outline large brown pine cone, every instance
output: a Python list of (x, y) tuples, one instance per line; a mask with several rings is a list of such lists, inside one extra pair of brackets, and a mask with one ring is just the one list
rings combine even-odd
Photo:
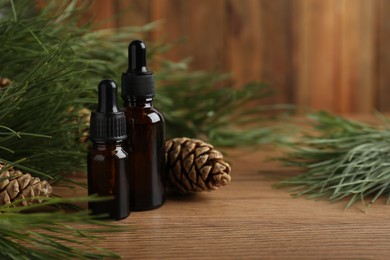
[(223, 160), (223, 155), (219, 152), (211, 145), (200, 140), (187, 138), (176, 138), (166, 141), (166, 158), (167, 168), (166, 172), (167, 176), (167, 188), (176, 191), (183, 193), (191, 193), (201, 191), (208, 191), (215, 190), (229, 183), (231, 179), (230, 173), (231, 169), (230, 165)]
[(12, 166), (2, 162), (0, 162), (0, 205), (5, 205), (20, 199), (21, 204), (25, 206), (34, 203), (39, 203), (42, 201), (38, 197), (47, 197), (52, 193), (52, 188), (50, 184), (45, 180), (41, 181), (38, 177), (33, 177), (28, 173), (24, 174), (18, 170), (14, 170)]

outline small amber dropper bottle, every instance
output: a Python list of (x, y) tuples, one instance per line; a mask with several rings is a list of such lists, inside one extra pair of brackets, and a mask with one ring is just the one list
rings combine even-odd
[(90, 138), (93, 144), (92, 148), (88, 155), (88, 195), (110, 196), (114, 199), (94, 202), (89, 202), (89, 208), (92, 212), (92, 214), (105, 215), (109, 218), (117, 220), (125, 218), (130, 214), (129, 201), (128, 172), (129, 163), (128, 156), (125, 150), (127, 137), (126, 130), (126, 122), (124, 113), (119, 111), (117, 105), (117, 88), (115, 82), (109, 79), (106, 79), (101, 81), (98, 87), (98, 107), (96, 111), (91, 113), (90, 128)]
[(132, 211), (139, 211), (152, 209), (160, 207), (165, 202), (165, 191), (164, 178), (165, 164), (164, 141), (164, 120), (162, 115), (157, 109), (153, 107), (154, 89), (154, 84), (153, 73), (148, 70), (146, 64), (146, 45), (141, 41), (137, 40), (130, 43), (128, 51), (129, 66), (127, 72), (122, 74), (122, 95), (127, 124), (130, 165), (130, 207)]

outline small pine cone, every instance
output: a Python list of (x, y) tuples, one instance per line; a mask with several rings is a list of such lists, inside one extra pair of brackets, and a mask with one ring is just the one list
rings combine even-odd
[(190, 193), (202, 191), (208, 191), (215, 190), (229, 183), (231, 179), (230, 173), (231, 169), (230, 165), (223, 160), (223, 155), (219, 152), (211, 145), (200, 140), (187, 138), (175, 138), (170, 140), (166, 141), (165, 146), (166, 150), (167, 176), (166, 180), (167, 188), (182, 193)]
[(0, 78), (0, 89), (7, 86), (11, 83), (11, 80), (7, 78), (1, 77)]
[(20, 200), (22, 205), (25, 206), (34, 203), (39, 203), (43, 201), (36, 197), (47, 197), (52, 193), (52, 188), (50, 184), (45, 180), (41, 181), (38, 177), (33, 177), (28, 173), (24, 174), (18, 170), (14, 170), (12, 166), (2, 162), (0, 162), (0, 205), (4, 205), (9, 204), (17, 200)]
[(87, 109), (88, 108), (84, 108), (78, 111), (78, 113), (79, 120), (87, 125), (88, 126), (81, 130), (82, 132), (82, 134), (80, 138), (80, 142), (84, 144), (88, 142), (89, 136), (89, 128), (90, 120), (91, 110)]
[[(84, 124), (84, 127), (78, 131), (79, 140), (78, 141), (82, 144), (88, 145), (89, 133), (90, 118), (91, 112), (92, 111), (87, 108), (83, 108), (77, 111), (77, 119), (73, 120), (72, 123), (83, 126)], [(74, 113), (76, 109), (72, 106), (67, 109), (68, 113)]]

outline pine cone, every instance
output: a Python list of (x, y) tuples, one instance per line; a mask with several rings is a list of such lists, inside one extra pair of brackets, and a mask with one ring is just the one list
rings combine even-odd
[(52, 188), (50, 184), (45, 180), (41, 181), (38, 177), (33, 177), (28, 173), (24, 174), (18, 170), (14, 170), (12, 166), (2, 162), (0, 162), (0, 205), (5, 205), (20, 199), (23, 206), (38, 202), (38, 203), (43, 202), (35, 197), (47, 197), (52, 193)]
[(166, 180), (168, 189), (169, 189), (183, 193), (191, 193), (201, 191), (208, 191), (215, 190), (229, 183), (231, 179), (230, 173), (231, 169), (230, 165), (223, 160), (223, 155), (219, 152), (211, 145), (200, 140), (187, 138), (175, 138), (165, 142), (166, 153), (167, 171), (166, 169), (167, 176)]
[(8, 86), (11, 82), (11, 80), (7, 78), (1, 77), (0, 78), (0, 90), (3, 86), (4, 87)]
[(90, 120), (91, 110), (87, 109), (88, 108), (84, 108), (78, 111), (78, 116), (82, 123), (83, 122), (84, 122), (89, 126), (83, 129), (82, 130), (82, 134), (80, 138), (80, 142), (85, 144), (86, 143), (88, 142), (89, 136), (89, 128)]
[[(82, 108), (77, 111), (77, 119), (76, 119), (72, 121), (75, 125), (86, 125), (82, 129), (78, 130), (77, 135), (79, 136), (79, 140), (78, 140), (81, 144), (90, 145), (88, 144), (89, 134), (89, 128), (91, 111), (87, 108)], [(67, 108), (68, 113), (74, 113), (75, 111), (75, 107), (71, 106)]]

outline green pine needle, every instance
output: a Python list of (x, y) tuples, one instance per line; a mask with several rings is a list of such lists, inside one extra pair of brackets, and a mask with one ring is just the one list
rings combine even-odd
[[(111, 77), (119, 84), (121, 73), (127, 69), (127, 43), (133, 39), (140, 38), (140, 34), (154, 28), (156, 23), (138, 27), (130, 27), (113, 30), (91, 30), (91, 24), (78, 25), (78, 18), (85, 10), (85, 4), (79, 4), (74, 0), (51, 2), (41, 10), (37, 10), (31, 1), (18, 1), (0, 0), (0, 65), (0, 76), (12, 80), (12, 84), (0, 89), (0, 124), (6, 128), (0, 135), (0, 159), (13, 161), (25, 158), (24, 165), (42, 171), (54, 177), (64, 172), (85, 170), (85, 161), (86, 145), (80, 143), (80, 138), (89, 127), (77, 112), (84, 108), (95, 109), (97, 84), (102, 78)], [(150, 67), (159, 69), (155, 71), (157, 94), (156, 107), (162, 111), (166, 119), (167, 138), (182, 136), (201, 138), (218, 146), (233, 146), (272, 142), (276, 130), (267, 123), (275, 113), (292, 109), (288, 106), (260, 106), (270, 93), (270, 89), (262, 84), (252, 83), (238, 89), (234, 88), (229, 76), (212, 72), (189, 72), (188, 67), (188, 60), (177, 62), (155, 57), (159, 53), (167, 51), (169, 46), (159, 43), (148, 44)]]
[[(156, 22), (139, 27), (130, 27), (113, 30), (92, 30), (92, 25), (88, 23), (80, 26), (79, 21), (88, 3), (76, 0), (49, 1), (43, 9), (37, 9), (32, 0), (0, 0), (0, 77), (10, 79), (12, 83), (0, 89), (0, 159), (36, 175), (57, 181), (62, 173), (85, 170), (86, 145), (79, 141), (88, 128), (87, 122), (79, 116), (79, 111), (85, 108), (95, 109), (98, 82), (103, 78), (112, 77), (119, 85), (121, 73), (127, 69), (127, 44), (155, 27)], [(177, 62), (155, 58), (157, 54), (168, 50), (169, 46), (159, 43), (148, 43), (150, 68), (155, 68), (157, 95), (156, 105), (163, 113), (166, 119), (167, 137), (187, 136), (200, 138), (219, 146), (253, 145), (274, 140), (275, 128), (268, 124), (270, 118), (282, 111), (287, 111), (290, 106), (260, 106), (271, 91), (262, 84), (249, 84), (239, 89), (234, 88), (228, 76), (214, 73), (188, 71), (188, 60)], [(94, 224), (85, 213), (64, 214), (60, 212), (24, 214), (17, 213), (21, 209), (1, 208), (0, 221), (0, 258), (19, 259), (43, 259), (98, 258), (106, 254), (110, 257), (112, 253), (79, 250), (77, 246), (83, 237), (91, 238), (82, 227), (70, 228), (66, 223)], [(98, 230), (103, 230), (100, 222)]]
[(175, 69), (174, 78), (164, 79), (165, 75), (174, 74), (165, 70), (159, 72), (158, 78), (160, 86), (157, 91), (157, 106), (164, 114), (168, 137), (175, 137), (182, 136), (198, 138), (202, 139), (220, 147), (233, 146), (251, 146), (257, 144), (270, 143), (277, 138), (276, 130), (278, 126), (269, 124), (275, 115), (280, 116), (284, 113), (291, 111), (293, 107), (288, 105), (261, 105), (271, 94), (271, 89), (262, 83), (250, 83), (238, 89), (233, 86), (229, 76), (222, 74), (199, 72), (188, 72), (183, 65), (184, 70)]
[[(117, 76), (121, 70), (117, 67), (126, 62), (126, 47), (128, 39), (135, 38), (145, 28), (125, 28), (116, 35), (109, 35), (107, 30), (91, 31), (89, 24), (78, 26), (78, 17), (85, 9), (85, 4), (76, 4), (80, 1), (68, 0), (60, 3), (50, 2), (42, 10), (38, 10), (33, 1), (18, 1), (0, 0), (0, 65), (0, 76), (12, 80), (11, 84), (0, 89), (0, 159), (4, 161), (15, 161), (24, 158), (23, 165), (41, 171), (53, 177), (65, 172), (85, 170), (86, 145), (80, 142), (80, 138), (88, 128), (87, 122), (79, 116), (79, 111), (91, 103), (91, 97), (96, 101), (96, 88), (100, 78)], [(118, 64), (119, 57), (124, 60)]]
[(348, 198), (347, 208), (359, 201), (368, 207), (372, 205), (379, 197), (385, 197), (390, 204), (390, 129), (387, 119), (383, 119), (383, 125), (366, 124), (323, 112), (309, 116), (313, 121), (314, 129), (303, 133), (301, 137), (286, 143), (290, 151), (281, 159), (286, 165), (303, 168), (304, 173), (281, 182), (275, 186), (280, 187), (291, 186), (293, 195), (297, 197), (302, 196), (315, 199), (324, 197), (333, 202)]
[[(18, 206), (18, 201), (11, 205), (4, 206), (0, 206), (0, 259), (7, 259), (88, 259), (119, 258), (118, 255), (102, 248), (94, 246), (91, 242), (103, 239), (100, 233), (107, 232), (117, 232), (125, 230), (125, 226), (120, 226), (98, 220), (91, 216), (85, 211), (73, 212), (53, 211), (48, 211), (46, 207), (66, 203), (72, 203), (86, 201), (87, 198), (74, 198), (70, 199), (56, 198), (41, 198), (45, 201), (40, 204), (35, 204), (27, 206)], [(33, 213), (19, 213), (22, 212), (33, 211)], [(96, 201), (96, 198), (89, 198)]]

